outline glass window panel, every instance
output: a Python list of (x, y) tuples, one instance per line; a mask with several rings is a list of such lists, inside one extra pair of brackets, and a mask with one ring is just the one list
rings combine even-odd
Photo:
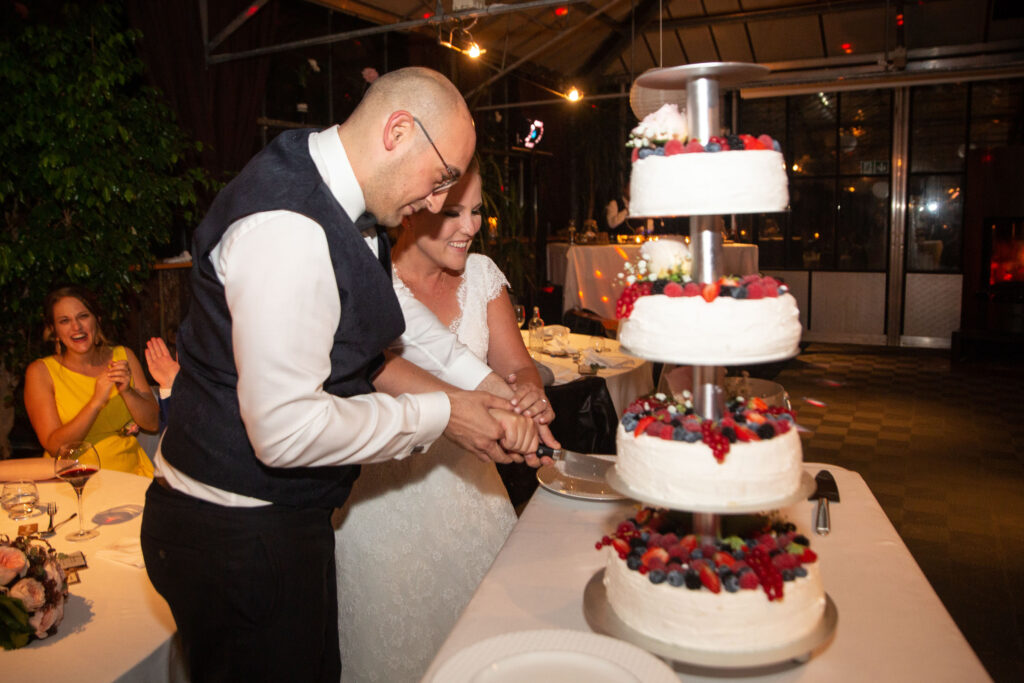
[(868, 175), (888, 175), (891, 146), (891, 90), (841, 93), (840, 102), (839, 153), (839, 172), (843, 174)]
[(981, 82), (973, 84), (971, 90), (971, 119), (970, 138), (971, 148), (986, 149), (1024, 144), (1024, 79), (1023, 80), (1001, 81)]
[(740, 242), (755, 242), (758, 246), (758, 262), (760, 270), (769, 269), (781, 269), (786, 267), (785, 258), (785, 230), (788, 213), (776, 213), (774, 214), (744, 214), (736, 215), (736, 228), (733, 240)]
[(886, 271), (886, 253), (890, 187), (888, 177), (874, 177), (845, 178), (840, 181), (839, 200), (837, 252), (839, 270), (876, 271)]
[(791, 180), (789, 191), (792, 209), (790, 219), (791, 237), (787, 268), (804, 268), (817, 270), (834, 268), (834, 219), (836, 212), (835, 181), (831, 179), (809, 179), (800, 178)]
[(912, 175), (908, 181), (907, 228), (906, 246), (908, 270), (920, 272), (951, 272), (960, 270), (963, 205), (963, 177), (959, 175)]
[(762, 134), (766, 134), (779, 141), (785, 154), (786, 148), (784, 139), (786, 127), (786, 99), (781, 97), (740, 101), (738, 133), (749, 134), (756, 137)]
[(810, 95), (794, 96), (788, 99), (789, 118), (788, 122), (787, 139), (792, 150), (792, 159), (786, 160), (790, 165), (791, 175), (800, 176), (826, 175), (835, 173), (836, 150), (837, 96), (833, 93), (818, 93)]
[(910, 143), (910, 172), (962, 172), (964, 168), (964, 152), (967, 109), (967, 86), (959, 84), (946, 84), (935, 86), (913, 88), (911, 98)]

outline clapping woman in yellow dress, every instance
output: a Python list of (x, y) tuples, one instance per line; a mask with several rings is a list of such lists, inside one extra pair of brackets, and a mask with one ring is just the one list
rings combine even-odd
[(154, 432), (158, 427), (158, 404), (147, 382), (139, 360), (129, 348), (110, 345), (102, 330), (98, 304), (93, 293), (81, 286), (67, 286), (55, 290), (47, 296), (44, 305), (46, 339), (55, 343), (55, 354), (34, 361), (27, 369), (24, 395), (27, 412), (40, 443), (48, 453), (54, 454), (61, 445), (71, 441), (84, 440), (93, 443), (99, 454), (103, 468), (153, 477), (153, 465), (132, 433), (139, 428)]

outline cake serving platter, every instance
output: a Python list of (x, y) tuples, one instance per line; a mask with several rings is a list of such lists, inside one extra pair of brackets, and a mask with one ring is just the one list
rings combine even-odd
[(782, 508), (801, 501), (806, 501), (816, 489), (815, 479), (805, 471), (801, 472), (800, 483), (794, 492), (786, 496), (743, 504), (715, 503), (694, 503), (677, 499), (669, 500), (638, 491), (623, 481), (614, 468), (610, 468), (607, 475), (608, 482), (614, 490), (633, 500), (668, 508), (702, 513), (735, 514), (757, 513)]
[(584, 615), (588, 624), (594, 631), (611, 636), (630, 643), (678, 664), (715, 669), (726, 669), (731, 670), (756, 668), (787, 663), (804, 663), (813, 651), (826, 643), (832, 638), (838, 624), (838, 611), (830, 596), (826, 595), (825, 611), (817, 626), (808, 634), (789, 643), (768, 649), (739, 652), (708, 651), (689, 648), (652, 638), (635, 630), (620, 620), (608, 602), (603, 580), (605, 569), (601, 568), (593, 575), (586, 585), (584, 596)]
[(685, 89), (688, 83), (699, 78), (713, 79), (723, 86), (731, 86), (760, 80), (770, 73), (770, 69), (762, 65), (738, 62), (707, 62), (670, 67), (651, 69), (636, 78), (635, 82), (639, 87), (658, 89)]
[(682, 351), (678, 357), (671, 354), (663, 354), (633, 351), (624, 345), (620, 345), (621, 352), (656, 362), (684, 365), (694, 365), (724, 367), (734, 367), (768, 363), (781, 361), (796, 357), (799, 353), (799, 349), (787, 352), (745, 356), (738, 358), (730, 358), (726, 364), (722, 362), (723, 358), (719, 356), (705, 358), (695, 357)]

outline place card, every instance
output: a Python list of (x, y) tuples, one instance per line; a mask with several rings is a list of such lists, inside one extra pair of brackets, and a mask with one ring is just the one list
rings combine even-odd
[(66, 572), (75, 571), (84, 568), (88, 568), (86, 559), (82, 551), (77, 551), (72, 553), (60, 553), (58, 556), (58, 561), (62, 567)]
[(18, 530), (18, 536), (28, 536), (34, 534), (38, 531), (38, 523), (28, 523), (26, 524), (19, 525)]

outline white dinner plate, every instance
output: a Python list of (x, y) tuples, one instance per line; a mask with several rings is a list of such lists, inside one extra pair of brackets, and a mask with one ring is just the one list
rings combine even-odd
[[(559, 460), (550, 465), (546, 465), (538, 469), (536, 476), (541, 486), (554, 493), (572, 498), (600, 501), (613, 501), (622, 500), (626, 497), (615, 490), (608, 481), (604, 481), (570, 476), (565, 473), (563, 460)], [(614, 456), (607, 456), (595, 455), (595, 457), (614, 459)]]
[(566, 630), (533, 630), (503, 634), (476, 643), (451, 656), (430, 679), (432, 683), (588, 683), (678, 683), (678, 678), (664, 662), (638, 647), (617, 639), (589, 632)]

